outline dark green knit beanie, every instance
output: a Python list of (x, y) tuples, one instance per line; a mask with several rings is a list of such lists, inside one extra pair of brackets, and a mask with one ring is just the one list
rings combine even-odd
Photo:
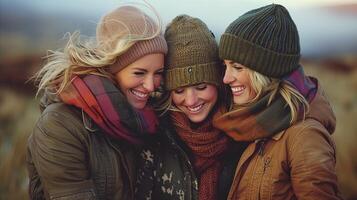
[(219, 54), (221, 59), (230, 60), (241, 64), (251, 69), (269, 77), (280, 78), (298, 67), (300, 56), (300, 48), (298, 31), (296, 26), (286, 8), (277, 4), (272, 4), (256, 9), (252, 10), (244, 14), (230, 24), (220, 39)]
[(165, 38), (168, 44), (168, 52), (165, 58), (165, 65), (167, 69), (165, 73), (165, 86), (167, 90), (172, 90), (180, 87), (198, 84), (203, 82), (218, 85), (222, 82), (221, 63), (218, 54), (218, 46), (213, 34), (208, 28), (204, 22), (197, 18), (186, 15), (179, 15), (167, 26), (165, 33)]

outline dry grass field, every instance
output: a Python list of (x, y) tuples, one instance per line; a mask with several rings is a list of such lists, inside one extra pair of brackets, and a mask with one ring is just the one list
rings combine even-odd
[(336, 114), (337, 122), (336, 130), (333, 136), (335, 140), (337, 149), (337, 168), (340, 187), (343, 194), (346, 199), (357, 199), (357, 122), (357, 57), (348, 57), (343, 59), (341, 64), (345, 64), (349, 68), (345, 69), (336, 69), (335, 66), (329, 66), (329, 63), (305, 63), (305, 72), (318, 78), (330, 101)]
[(35, 122), (39, 115), (39, 111), (37, 103), (33, 98), (15, 91), (4, 88), (0, 88), (0, 159), (0, 199), (28, 199), (27, 192), (27, 172), (25, 168), (26, 143), (28, 137)]

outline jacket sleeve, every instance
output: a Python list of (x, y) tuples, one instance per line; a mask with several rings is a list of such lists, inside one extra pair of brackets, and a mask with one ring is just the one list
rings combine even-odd
[(155, 163), (156, 163), (155, 159), (154, 150), (149, 147), (145, 147), (140, 154), (139, 159), (136, 187), (135, 194), (135, 199), (140, 200), (149, 200), (153, 198), (152, 196), (155, 184), (156, 179), (155, 168)]
[(331, 137), (324, 127), (320, 123), (316, 122), (308, 123), (299, 130), (296, 130), (294, 137), (290, 138), (289, 158), (291, 171), (291, 177), (293, 189), (298, 199), (311, 200), (315, 199), (324, 200), (341, 199), (337, 184), (337, 177), (335, 167), (336, 162), (335, 149), (335, 145)]
[[(33, 168), (33, 173), (30, 173), (30, 197), (33, 190), (37, 187), (33, 184), (37, 184), (41, 179), (41, 184), (47, 198), (54, 199), (95, 199), (95, 191), (93, 182), (90, 178), (88, 167), (87, 148), (86, 142), (82, 134), (78, 134), (78, 131), (84, 131), (80, 127), (81, 120), (69, 117), (57, 112), (47, 112), (42, 115), (35, 127), (31, 136), (28, 141), (28, 155), (30, 158), (28, 162), (30, 164), (29, 169)], [(31, 180), (37, 180), (37, 183), (32, 182)], [(38, 179), (31, 176), (38, 176)]]

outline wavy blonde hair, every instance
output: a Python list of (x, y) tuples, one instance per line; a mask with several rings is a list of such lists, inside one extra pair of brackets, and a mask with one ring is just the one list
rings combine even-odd
[(280, 94), (282, 96), (289, 107), (291, 112), (291, 117), (290, 124), (294, 123), (298, 120), (299, 114), (299, 109), (303, 108), (303, 119), (305, 119), (305, 115), (309, 109), (309, 104), (305, 97), (301, 94), (297, 90), (284, 80), (277, 79), (268, 77), (250, 69), (246, 68), (248, 71), (249, 76), (252, 88), (258, 94), (246, 104), (251, 104), (255, 102), (259, 99), (264, 95), (271, 92), (271, 96), (269, 98), (268, 105), (270, 105), (273, 100), (277, 97), (277, 94)]
[(137, 42), (152, 39), (161, 33), (162, 23), (157, 11), (148, 3), (144, 0), (145, 4), (141, 4), (155, 13), (157, 28), (151, 35), (145, 34), (131, 34), (130, 32), (120, 38), (113, 47), (111, 41), (103, 42), (98, 42), (92, 37), (83, 37), (78, 30), (72, 34), (68, 33), (65, 35), (68, 39), (68, 40), (63, 50), (49, 50), (46, 57), (43, 58), (47, 60), (45, 65), (32, 77), (37, 85), (38, 89), (36, 96), (45, 89), (49, 89), (58, 93), (64, 90), (71, 82), (74, 75), (81, 75), (92, 74), (106, 77), (110, 79), (115, 83), (113, 74), (108, 71), (108, 67), (116, 62), (118, 56), (123, 54)]

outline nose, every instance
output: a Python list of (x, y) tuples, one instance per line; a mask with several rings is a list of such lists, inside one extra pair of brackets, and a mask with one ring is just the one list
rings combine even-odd
[(185, 96), (185, 105), (188, 106), (194, 106), (197, 102), (198, 98), (196, 93), (192, 88), (188, 88), (190, 89), (187, 89)]
[(144, 79), (143, 86), (148, 92), (153, 92), (155, 88), (154, 79), (154, 77), (152, 76), (148, 76)]
[(225, 72), (223, 80), (224, 84), (229, 84), (234, 81), (234, 76), (232, 74), (231, 67), (229, 66), (227, 66)]

